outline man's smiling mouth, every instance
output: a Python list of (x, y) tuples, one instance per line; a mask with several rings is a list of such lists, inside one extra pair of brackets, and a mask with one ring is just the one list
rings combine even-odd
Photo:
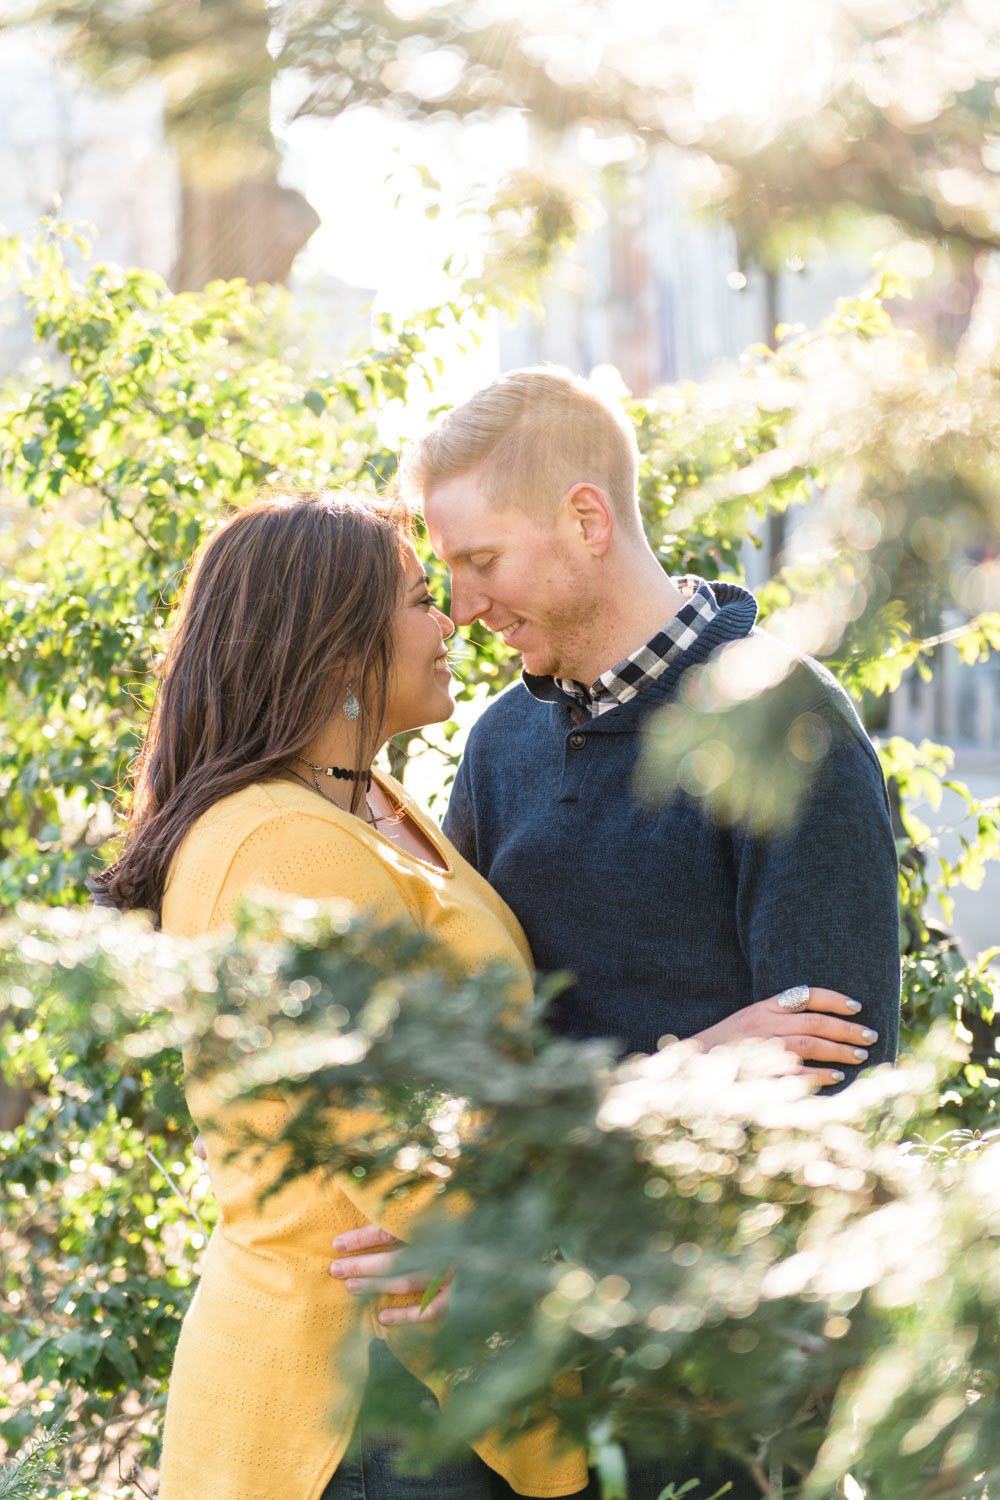
[(499, 634), (506, 643), (511, 635), (524, 623), (523, 619), (515, 619), (503, 627), (491, 627), (494, 633)]

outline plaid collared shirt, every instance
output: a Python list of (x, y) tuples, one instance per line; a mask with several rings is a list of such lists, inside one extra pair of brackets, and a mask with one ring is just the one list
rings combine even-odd
[(665, 629), (625, 659), (604, 673), (589, 688), (576, 680), (556, 679), (556, 685), (592, 717), (596, 717), (616, 706), (630, 701), (648, 684), (660, 676), (672, 662), (696, 641), (704, 628), (718, 612), (719, 606), (709, 585), (698, 577), (688, 575), (672, 580), (687, 601)]

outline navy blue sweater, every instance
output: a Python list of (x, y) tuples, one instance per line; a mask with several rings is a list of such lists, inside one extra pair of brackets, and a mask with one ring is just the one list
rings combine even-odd
[(578, 725), (567, 703), (534, 695), (552, 693), (551, 678), (517, 683), (490, 704), (472, 730), (443, 825), (449, 838), (510, 905), (525, 929), (539, 972), (572, 971), (576, 982), (552, 1004), (552, 1028), (574, 1038), (615, 1037), (625, 1052), (652, 1051), (664, 1036), (687, 1037), (793, 984), (808, 983), (841, 991), (864, 1004), (858, 1019), (880, 1032), (868, 1062), (894, 1058), (898, 1031), (900, 969), (896, 855), (885, 785), (877, 758), (846, 694), (820, 664), (800, 657), (794, 667), (796, 712), (820, 714), (831, 734), (795, 823), (779, 831), (724, 826), (709, 814), (702, 800), (679, 791), (653, 809), (632, 790), (650, 712), (676, 699), (685, 672), (753, 630), (757, 607), (752, 595), (734, 585), (714, 585), (720, 611), (690, 648), (631, 701)]

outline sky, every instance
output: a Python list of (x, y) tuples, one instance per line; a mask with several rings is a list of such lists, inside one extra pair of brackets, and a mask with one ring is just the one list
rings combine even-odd
[[(281, 181), (300, 190), (320, 215), (321, 225), (300, 256), (296, 266), (306, 277), (313, 267), (375, 292), (374, 308), (402, 317), (416, 309), (436, 305), (454, 295), (454, 285), (442, 268), (449, 255), (475, 273), (484, 248), (483, 222), (474, 210), (502, 175), (527, 158), (527, 140), (517, 121), (455, 129), (407, 121), (368, 106), (332, 120), (311, 117), (283, 124), (278, 103), (276, 129), (285, 154)], [(433, 350), (445, 359), (444, 389), (449, 400), (460, 401), (498, 373), (498, 327), (495, 319), (484, 329), (482, 347), (459, 354), (452, 339), (442, 338)], [(421, 423), (428, 399), (415, 384), (407, 415)]]
[[(302, 190), (324, 221), (303, 254), (344, 279), (365, 286), (378, 285), (386, 301), (410, 306), (439, 299), (447, 284), (440, 267), (450, 253), (474, 258), (482, 245), (482, 231), (469, 203), (483, 198), (484, 186), (524, 157), (525, 144), (510, 125), (468, 127), (465, 131), (407, 121), (371, 107), (362, 107), (333, 120), (308, 116), (277, 128), (285, 153), (281, 180)], [(440, 185), (440, 192), (421, 180), (424, 167)]]

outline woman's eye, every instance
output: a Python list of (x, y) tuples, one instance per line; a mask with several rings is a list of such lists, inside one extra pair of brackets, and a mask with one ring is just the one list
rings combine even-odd
[(418, 604), (427, 607), (432, 607), (436, 606), (436, 601), (429, 593), (418, 600)]

